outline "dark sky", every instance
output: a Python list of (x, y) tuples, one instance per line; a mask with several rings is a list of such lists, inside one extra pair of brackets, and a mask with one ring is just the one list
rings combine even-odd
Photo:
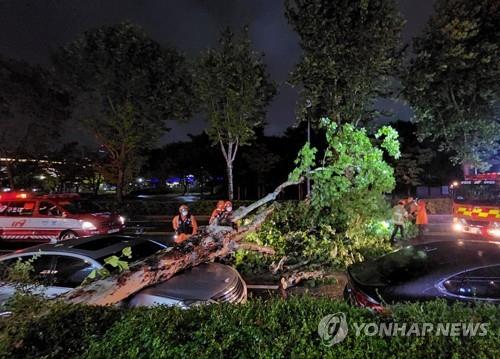
[[(300, 55), (300, 49), (297, 36), (287, 23), (283, 9), (283, 0), (30, 0), (0, 0), (0, 55), (47, 65), (50, 50), (71, 41), (80, 33), (88, 29), (107, 24), (112, 24), (126, 20), (139, 24), (160, 44), (174, 46), (189, 55), (195, 55), (201, 50), (216, 44), (220, 30), (226, 26), (241, 27), (245, 24), (249, 25), (250, 33), (255, 49), (264, 53), (269, 72), (274, 80), (279, 83), (279, 92), (268, 111), (266, 134), (278, 134), (293, 123), (296, 97), (296, 91), (284, 83)], [(432, 11), (433, 0), (399, 0), (400, 10), (407, 22), (402, 39), (407, 42), (421, 30)], [(174, 141), (184, 139), (187, 133), (198, 133), (205, 127), (203, 120), (197, 119), (185, 124), (170, 124), (172, 130), (165, 136), (164, 141)], [(397, 118), (408, 119), (411, 113), (404, 104), (385, 100), (382, 106), (393, 110)]]

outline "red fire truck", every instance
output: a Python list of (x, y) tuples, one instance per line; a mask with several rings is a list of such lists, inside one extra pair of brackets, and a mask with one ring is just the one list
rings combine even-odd
[(26, 192), (6, 192), (0, 194), (0, 240), (5, 241), (27, 241), (52, 242), (77, 237), (84, 237), (101, 234), (108, 234), (122, 231), (125, 226), (125, 219), (117, 214), (108, 212), (92, 201), (82, 199), (78, 194), (42, 195)]
[(494, 173), (485, 173), (476, 175), (466, 176), (465, 180), (452, 185), (453, 201), (453, 228), (455, 232), (465, 233), (493, 240), (500, 240), (500, 173), (496, 172)]

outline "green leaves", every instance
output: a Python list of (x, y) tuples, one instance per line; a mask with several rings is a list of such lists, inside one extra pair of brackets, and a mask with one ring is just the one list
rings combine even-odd
[(113, 255), (104, 259), (104, 266), (101, 268), (92, 270), (89, 274), (85, 279), (83, 283), (85, 284), (96, 279), (100, 279), (108, 277), (112, 272), (117, 272), (119, 273), (129, 269), (129, 263), (125, 259), (132, 259), (132, 251), (131, 247), (126, 247), (122, 249), (121, 256)]
[(391, 215), (384, 196), (392, 191), (395, 185), (393, 170), (384, 160), (384, 150), (390, 157), (399, 158), (400, 152), (397, 132), (389, 126), (381, 127), (375, 135), (375, 139), (371, 139), (364, 129), (357, 128), (350, 124), (338, 125), (327, 117), (321, 119), (321, 125), (325, 132), (327, 143), (320, 165), (316, 163), (317, 149), (306, 143), (299, 153), (295, 162), (296, 167), (289, 176), (289, 180), (297, 180), (303, 176), (309, 176), (312, 182), (311, 201), (283, 205), (274, 213), (272, 218), (264, 224), (257, 234), (246, 239), (275, 248), (278, 256), (287, 256), (291, 261), (317, 263), (344, 268), (348, 265), (368, 257), (382, 254), (390, 249), (388, 227), (384, 223)]
[(137, 26), (126, 22), (111, 26), (106, 26), (85, 32), (82, 36), (57, 51), (53, 58), (54, 64), (60, 76), (72, 90), (75, 98), (74, 114), (96, 138), (97, 143), (106, 150), (106, 163), (103, 172), (106, 180), (117, 185), (117, 195), (120, 200), (123, 190), (140, 167), (141, 155), (146, 149), (152, 148), (166, 130), (165, 121), (169, 119), (184, 119), (190, 116), (194, 108), (193, 99), (192, 78), (183, 57), (177, 51), (170, 49), (163, 49)]
[(293, 85), (300, 86), (300, 100), (297, 118), (303, 120), (310, 116), (316, 120), (323, 116), (327, 116), (336, 123), (362, 124), (373, 117), (373, 100), (389, 93), (391, 77), (396, 74), (401, 59), (400, 50), (400, 32), (404, 23), (393, 0), (370, 1), (366, 0), (285, 0), (286, 15), (290, 24), (299, 35), (303, 52), (302, 58), (291, 75), (290, 81)]
[(269, 81), (262, 55), (256, 53), (252, 51), (247, 28), (239, 38), (233, 34), (230, 30), (226, 29), (221, 36), (219, 48), (207, 50), (201, 57), (198, 62), (195, 73), (196, 92), (202, 111), (207, 115), (209, 122), (207, 133), (214, 144), (220, 146), (226, 162), (229, 200), (233, 198), (233, 165), (239, 146), (248, 144), (254, 137), (255, 128), (262, 125), (265, 113), (265, 109), (276, 92), (275, 85)]
[[(311, 173), (311, 178), (313, 182), (312, 203), (318, 212), (326, 208), (331, 209), (342, 208), (348, 216), (360, 212), (362, 216), (373, 217), (371, 205), (377, 202), (377, 198), (392, 191), (394, 184), (393, 169), (383, 160), (383, 151), (372, 144), (364, 129), (357, 129), (349, 124), (338, 127), (332, 122), (325, 118), (322, 122), (325, 128), (328, 145), (324, 155), (321, 167), (314, 169)], [(390, 156), (399, 157), (399, 144), (397, 140), (397, 132), (391, 128), (386, 126), (380, 129), (375, 136), (379, 138), (383, 136), (383, 140), (380, 146), (387, 151)], [(299, 155), (298, 166), (292, 175), (312, 166), (311, 153), (315, 155), (315, 150), (311, 149), (306, 145)], [(360, 201), (368, 201), (361, 206)]]
[(452, 161), (456, 164), (468, 164), (484, 170), (488, 167), (487, 161), (492, 159), (500, 149), (498, 135), (500, 128), (497, 105), (500, 93), (500, 67), (498, 59), (500, 48), (500, 31), (497, 25), (499, 18), (499, 9), (497, 0), (482, 0), (473, 2), (465, 0), (441, 0), (436, 2), (436, 14), (432, 17), (423, 33), (415, 40), (414, 47), (415, 56), (411, 61), (404, 77), (404, 94), (414, 109), (420, 137), (440, 143), (441, 149), (453, 153)]
[(376, 138), (384, 137), (382, 144), (380, 146), (385, 149), (390, 156), (396, 159), (400, 158), (401, 155), (400, 150), (400, 145), (398, 139), (399, 136), (396, 130), (389, 126), (383, 126), (376, 132), (375, 137)]
[(250, 42), (246, 29), (240, 37), (235, 35), (227, 28), (221, 35), (219, 48), (207, 50), (201, 57), (198, 62), (195, 73), (196, 92), (202, 110), (207, 116), (209, 120), (209, 125), (207, 132), (215, 143), (221, 142), (226, 143), (238, 141), (242, 145), (246, 144), (253, 138), (254, 128), (262, 124), (266, 107), (276, 92), (275, 85), (268, 80), (268, 75), (261, 55), (252, 51)]
[[(184, 118), (192, 112), (192, 98), (191, 79), (184, 62), (184, 58), (172, 49), (163, 49), (138, 26), (128, 23), (122, 23), (111, 26), (105, 26), (85, 32), (84, 34), (55, 53), (53, 59), (56, 68), (80, 99), (93, 100), (92, 104), (100, 106), (107, 112), (113, 112), (112, 107), (130, 102), (147, 121), (161, 122), (167, 118)], [(86, 95), (98, 97), (92, 99)]]
[(292, 172), (289, 176), (289, 180), (293, 181), (297, 181), (304, 175), (308, 175), (308, 171), (314, 166), (315, 162), (315, 156), (317, 152), (317, 148), (311, 148), (309, 142), (307, 142), (300, 151), (297, 158), (294, 162), (297, 166)]

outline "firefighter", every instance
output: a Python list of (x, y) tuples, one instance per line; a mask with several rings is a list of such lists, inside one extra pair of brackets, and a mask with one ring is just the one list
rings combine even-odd
[(405, 208), (405, 201), (400, 200), (397, 205), (393, 207), (392, 212), (392, 216), (394, 228), (391, 237), (391, 243), (396, 244), (395, 238), (399, 230), (400, 232), (402, 240), (404, 236), (404, 227), (405, 221), (408, 216), (408, 213)]
[(233, 214), (232, 209), (232, 202), (228, 201), (227, 200), (224, 204), (224, 211), (221, 215), (219, 219), (219, 224), (225, 226), (233, 226), (232, 218)]
[(412, 220), (413, 221), (415, 220), (417, 212), (417, 201), (412, 197), (408, 197), (404, 202), (404, 206), (408, 214), (408, 218)]
[(425, 230), (428, 223), (428, 219), (426, 207), (426, 203), (423, 199), (419, 199), (417, 203), (416, 220), (416, 224), (418, 228), (419, 237), (421, 237), (423, 234)]
[(219, 200), (217, 203), (216, 207), (213, 211), (209, 220), (209, 225), (217, 225), (219, 221), (219, 220), (222, 215), (224, 211), (225, 206), (225, 202), (223, 200)]
[(187, 239), (190, 236), (196, 234), (198, 229), (196, 218), (190, 213), (187, 205), (181, 205), (179, 208), (179, 214), (174, 217), (172, 222), (173, 228), (176, 234), (175, 237), (175, 242), (180, 243)]

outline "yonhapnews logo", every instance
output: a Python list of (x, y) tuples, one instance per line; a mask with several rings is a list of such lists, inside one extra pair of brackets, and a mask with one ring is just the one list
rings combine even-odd
[[(351, 323), (355, 336), (411, 336), (428, 336), (432, 335), (439, 336), (460, 336), (464, 337), (483, 336), (487, 335), (489, 323), (466, 322), (444, 323), (415, 323), (393, 322), (384, 322), (380, 323), (372, 322), (370, 323)], [(340, 313), (330, 314), (322, 318), (318, 325), (318, 333), (323, 342), (327, 346), (332, 346), (343, 341), (346, 337), (349, 329), (345, 313), (339, 312)]]
[(348, 327), (345, 313), (339, 312), (340, 313), (330, 314), (322, 318), (318, 326), (318, 333), (326, 346), (332, 346), (344, 340), (347, 335), (348, 331)]

